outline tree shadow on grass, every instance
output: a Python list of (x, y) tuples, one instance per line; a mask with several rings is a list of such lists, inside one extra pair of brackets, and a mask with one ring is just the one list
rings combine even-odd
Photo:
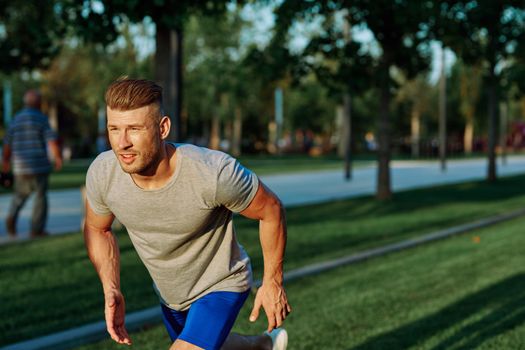
[[(525, 274), (517, 274), (458, 301), (433, 314), (372, 338), (351, 349), (356, 350), (382, 349), (397, 350), (423, 346), (424, 342), (442, 332), (452, 328), (458, 328), (453, 334), (443, 339), (431, 349), (433, 350), (456, 349), (473, 349), (490, 339), (525, 323)], [(468, 323), (468, 319), (481, 313), (485, 314)]]
[(458, 184), (444, 185), (427, 188), (409, 190), (396, 193), (391, 201), (374, 201), (372, 196), (365, 196), (319, 204), (315, 204), (287, 209), (287, 221), (290, 227), (295, 223), (304, 224), (323, 222), (328, 217), (332, 220), (342, 220), (361, 219), (365, 217), (382, 217), (386, 215), (409, 213), (414, 210), (429, 209), (452, 202), (473, 203), (487, 203), (501, 201), (507, 202), (515, 198), (525, 195), (525, 187), (522, 186), (525, 176), (521, 175), (501, 179), (495, 184), (480, 181)]

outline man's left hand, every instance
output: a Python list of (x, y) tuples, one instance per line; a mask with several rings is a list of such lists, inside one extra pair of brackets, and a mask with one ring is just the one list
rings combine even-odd
[(261, 306), (264, 308), (268, 321), (268, 332), (270, 332), (274, 329), (280, 327), (285, 319), (292, 310), (288, 302), (286, 292), (282, 284), (274, 281), (263, 282), (263, 283), (257, 292), (254, 303), (254, 306), (250, 315), (250, 321), (253, 322), (257, 320)]

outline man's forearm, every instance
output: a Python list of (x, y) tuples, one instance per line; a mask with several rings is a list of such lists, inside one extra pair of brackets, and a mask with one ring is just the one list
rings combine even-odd
[(55, 169), (60, 170), (62, 166), (62, 156), (60, 148), (58, 142), (55, 140), (48, 142), (48, 145), (50, 149), (53, 156), (53, 159), (55, 163)]
[(89, 257), (93, 264), (100, 278), (103, 288), (105, 294), (111, 291), (118, 290), (120, 291), (120, 257), (118, 245), (116, 239), (110, 230), (97, 231), (87, 225), (85, 226), (84, 233), (84, 237), (87, 250)]
[(263, 282), (272, 280), (273, 281), (281, 284), (283, 280), (283, 263), (286, 244), (286, 238), (287, 234), (284, 209), (279, 201), (272, 204), (271, 215), (261, 220), (260, 221), (260, 238), (264, 262), (264, 269)]
[(4, 144), (2, 154), (2, 171), (5, 172), (9, 172), (10, 168), (11, 148), (8, 144)]

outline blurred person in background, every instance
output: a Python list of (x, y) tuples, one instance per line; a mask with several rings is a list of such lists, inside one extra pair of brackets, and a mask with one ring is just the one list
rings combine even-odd
[[(291, 310), (283, 284), (283, 264), (286, 241), (286, 226), (283, 207), (280, 201), (255, 175), (227, 154), (188, 144), (175, 144), (166, 141), (171, 126), (169, 117), (164, 115), (162, 108), (162, 88), (151, 81), (122, 78), (112, 83), (106, 91), (107, 123), (109, 139), (112, 150), (100, 154), (92, 163), (86, 176), (86, 214), (84, 233), (87, 250), (102, 283), (105, 301), (105, 314), (107, 329), (112, 339), (121, 344), (132, 344), (125, 326), (125, 303), (120, 284), (120, 263), (118, 243), (110, 228), (115, 217), (125, 226), (137, 252), (153, 279), (155, 291), (159, 297), (164, 323), (173, 343), (170, 349), (254, 349), (285, 350), (288, 340), (286, 331), (280, 327)], [(246, 336), (230, 332), (241, 308), (248, 297), (252, 284), (251, 260), (237, 240), (233, 223), (233, 212), (260, 221), (259, 229), (264, 262), (264, 272), (262, 284), (257, 292), (250, 318), (252, 322), (256, 320), (262, 306), (268, 319), (268, 326), (265, 334)]]
[(23, 96), (24, 108), (14, 116), (4, 139), (2, 172), (12, 172), (14, 176), (14, 192), (6, 220), (6, 227), (8, 234), (12, 237), (16, 236), (16, 226), (19, 213), (29, 196), (33, 193), (35, 194), (30, 231), (30, 236), (34, 238), (46, 236), (45, 227), (47, 219), (48, 207), (47, 191), (48, 187), (48, 178), (52, 169), (48, 154), (48, 147), (53, 157), (55, 170), (60, 170), (62, 166), (62, 158), (56, 134), (51, 128), (47, 116), (40, 111), (41, 105), (41, 93), (36, 90), (29, 90)]

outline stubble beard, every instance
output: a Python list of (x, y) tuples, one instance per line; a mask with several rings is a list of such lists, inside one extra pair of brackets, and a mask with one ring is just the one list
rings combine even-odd
[(119, 157), (119, 163), (123, 171), (129, 174), (150, 175), (156, 168), (160, 161), (161, 155), (161, 150), (159, 144), (155, 149), (145, 152), (141, 152), (137, 153), (136, 158), (134, 162), (130, 164), (124, 163)]

